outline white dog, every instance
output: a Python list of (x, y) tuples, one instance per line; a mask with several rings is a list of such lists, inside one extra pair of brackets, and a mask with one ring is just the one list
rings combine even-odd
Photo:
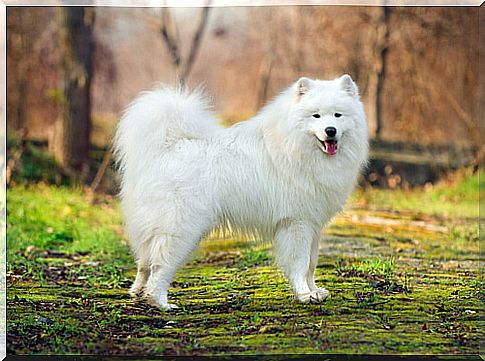
[(364, 112), (357, 88), (348, 74), (334, 80), (326, 81), (301, 78), (260, 111), (254, 118), (225, 129), (219, 125), (200, 92), (189, 92), (164, 86), (141, 94), (127, 109), (119, 124), (114, 143), (114, 151), (122, 174), (121, 201), (127, 235), (131, 241), (138, 266), (136, 279), (130, 290), (132, 297), (141, 296), (151, 304), (164, 309), (176, 308), (167, 301), (167, 291), (175, 274), (204, 236), (215, 229), (228, 229), (239, 234), (254, 236), (264, 240), (274, 240), (275, 258), (288, 280), (297, 299), (301, 302), (321, 302), (329, 297), (328, 290), (316, 286), (314, 279), (321, 230), (344, 205), (355, 184), (360, 170), (367, 160), (368, 148), (368, 131)]

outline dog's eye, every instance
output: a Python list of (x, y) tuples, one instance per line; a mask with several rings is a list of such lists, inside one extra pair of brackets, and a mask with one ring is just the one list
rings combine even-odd
[(343, 115), (340, 113), (334, 113), (334, 117), (337, 118), (339, 118)]
[(320, 114), (316, 113), (312, 115), (314, 118), (319, 118), (322, 116)]

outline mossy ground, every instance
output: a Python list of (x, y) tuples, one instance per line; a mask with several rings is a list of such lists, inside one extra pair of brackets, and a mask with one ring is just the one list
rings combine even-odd
[(95, 196), (71, 189), (41, 185), (15, 187), (7, 191), (8, 212), (7, 217), (7, 352), (18, 354), (115, 354), (146, 355), (343, 353), (362, 354), (477, 354), (484, 327), (480, 317), (485, 297), (479, 266), (478, 209), (478, 177), (474, 176), (431, 191), (356, 191), (346, 211), (335, 219), (322, 236), (317, 282), (330, 290), (333, 297), (325, 303), (304, 305), (294, 302), (286, 281), (271, 260), (269, 246), (235, 239), (208, 239), (185, 267), (179, 271), (170, 293), (171, 300), (181, 308), (167, 313), (146, 305), (133, 302), (126, 293), (135, 275), (135, 267), (122, 234), (121, 221), (116, 200), (106, 196)]

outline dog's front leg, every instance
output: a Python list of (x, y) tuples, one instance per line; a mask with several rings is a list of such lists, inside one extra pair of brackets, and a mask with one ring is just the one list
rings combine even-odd
[(315, 299), (319, 302), (331, 297), (328, 290), (322, 287), (318, 287), (315, 283), (314, 275), (316, 267), (317, 267), (319, 251), (319, 241), (320, 237), (318, 232), (316, 232), (312, 241), (309, 268), (306, 277), (309, 288), (312, 293), (311, 297)]
[(305, 303), (312, 302), (319, 302), (325, 299), (319, 295), (316, 289), (310, 289), (307, 278), (311, 263), (315, 262), (314, 257), (312, 260), (312, 243), (316, 236), (316, 233), (312, 226), (303, 222), (294, 222), (286, 222), (279, 227), (276, 233), (275, 240), (275, 254), (277, 264), (282, 268), (283, 272), (288, 279), (298, 301)]

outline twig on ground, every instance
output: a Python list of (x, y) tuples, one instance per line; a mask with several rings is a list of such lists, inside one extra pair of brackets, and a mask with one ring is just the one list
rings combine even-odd
[(103, 158), (102, 162), (98, 170), (94, 179), (89, 187), (90, 191), (94, 193), (99, 185), (106, 171), (111, 159), (111, 153), (108, 149), (105, 154)]

